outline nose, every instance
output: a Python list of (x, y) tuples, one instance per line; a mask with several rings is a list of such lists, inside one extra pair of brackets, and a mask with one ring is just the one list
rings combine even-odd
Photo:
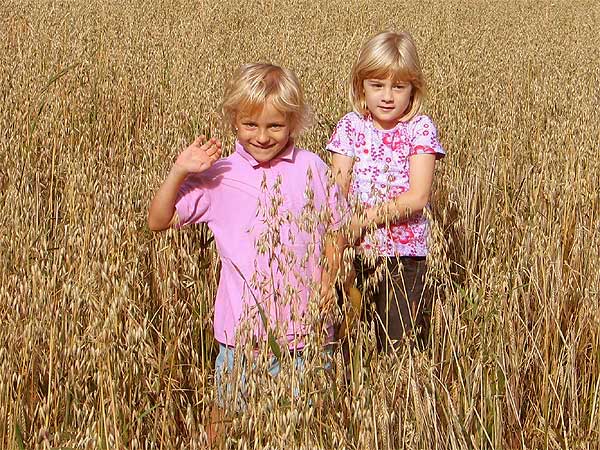
[(258, 132), (257, 138), (257, 142), (262, 145), (268, 143), (269, 138), (268, 133), (266, 129), (259, 129)]
[(392, 88), (389, 86), (385, 86), (383, 90), (383, 101), (387, 102), (391, 102), (393, 99), (392, 92)]

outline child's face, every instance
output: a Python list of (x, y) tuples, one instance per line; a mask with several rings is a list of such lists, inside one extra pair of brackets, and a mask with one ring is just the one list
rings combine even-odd
[(393, 128), (406, 113), (410, 104), (412, 91), (412, 86), (411, 82), (395, 81), (389, 78), (387, 79), (367, 79), (363, 81), (363, 86), (365, 94), (365, 99), (367, 107), (372, 116), (374, 124), (378, 129), (388, 129)]
[(263, 162), (271, 160), (287, 146), (290, 138), (290, 127), (287, 119), (285, 115), (273, 106), (271, 101), (267, 101), (261, 111), (247, 113), (243, 112), (238, 113), (235, 125), (237, 130), (236, 135), (238, 140), (247, 152), (251, 155), (259, 162)]

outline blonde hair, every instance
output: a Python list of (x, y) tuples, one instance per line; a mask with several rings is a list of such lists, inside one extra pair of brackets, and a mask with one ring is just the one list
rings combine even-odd
[(234, 73), (231, 80), (227, 83), (221, 108), (224, 120), (235, 130), (235, 122), (239, 113), (253, 113), (261, 110), (269, 99), (275, 108), (287, 117), (291, 137), (296, 137), (304, 131), (310, 124), (312, 118), (310, 109), (305, 102), (302, 87), (296, 75), (290, 70), (272, 64), (254, 63), (240, 66)]
[(383, 31), (377, 34), (364, 44), (352, 69), (349, 91), (349, 98), (355, 112), (365, 116), (369, 114), (366, 104), (363, 82), (368, 79), (386, 79), (390, 78), (395, 81), (410, 82), (412, 86), (411, 100), (407, 112), (399, 121), (408, 121), (418, 114), (421, 108), (425, 92), (425, 82), (415, 44), (410, 34), (406, 32)]

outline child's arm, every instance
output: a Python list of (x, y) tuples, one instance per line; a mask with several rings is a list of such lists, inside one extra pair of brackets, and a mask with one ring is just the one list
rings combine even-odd
[(405, 221), (409, 219), (423, 210), (429, 201), (433, 179), (436, 158), (436, 154), (418, 154), (411, 157), (409, 161), (409, 189), (393, 199), (368, 209), (361, 214), (353, 216), (351, 227), (351, 233), (352, 237), (358, 239), (364, 230), (370, 227), (392, 222)]
[[(354, 162), (354, 157), (344, 155), (337, 153), (333, 153), (332, 158), (332, 169), (336, 183), (339, 185), (344, 196), (347, 200), (351, 182)], [(335, 246), (330, 250), (332, 257), (336, 256), (338, 266), (336, 270), (341, 270), (342, 284), (344, 289), (347, 293), (355, 284), (356, 275), (352, 263), (349, 264), (349, 267), (341, 267), (344, 249), (348, 247), (348, 229), (345, 233), (338, 232), (336, 238)], [(352, 235), (352, 230), (350, 230), (351, 235), (350, 239), (353, 241), (357, 240)], [(334, 277), (333, 282), (336, 281)]]
[(324, 264), (321, 276), (321, 311), (325, 314), (327, 314), (336, 301), (335, 290), (335, 285), (340, 268), (343, 251), (345, 244), (345, 240), (341, 232), (333, 232), (326, 235), (324, 247)]
[(353, 157), (348, 156), (337, 153), (333, 153), (332, 158), (332, 167), (333, 173), (336, 183), (340, 186), (345, 197), (347, 198), (351, 181), (354, 159)]
[[(336, 301), (335, 286), (340, 274), (344, 275), (347, 271), (342, 265), (343, 252), (347, 245), (346, 235), (340, 228), (339, 230), (328, 233), (325, 239), (324, 252), (324, 266), (322, 274), (321, 285), (322, 312), (327, 313)], [(343, 198), (332, 208), (339, 208), (340, 204), (343, 205), (344, 213), (349, 213), (347, 201), (348, 194), (351, 181), (354, 158), (337, 153), (333, 153), (332, 158), (332, 171), (335, 182), (339, 187), (339, 191), (335, 190), (342, 194)]]
[(177, 199), (178, 190), (189, 173), (201, 173), (211, 167), (213, 163), (219, 159), (221, 155), (221, 142), (213, 138), (207, 141), (205, 136), (200, 136), (180, 154), (164, 182), (156, 193), (151, 203), (148, 214), (148, 225), (151, 230), (156, 231), (160, 231), (169, 228), (176, 220), (176, 215), (175, 206)]

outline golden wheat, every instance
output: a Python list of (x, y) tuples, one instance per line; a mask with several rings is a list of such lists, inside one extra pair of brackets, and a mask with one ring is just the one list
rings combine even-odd
[[(362, 41), (383, 28), (407, 29), (416, 38), (429, 84), (427, 111), (437, 123), (448, 157), (438, 165), (432, 206), (431, 280), (436, 289), (430, 349), (424, 354), (377, 355), (369, 324), (361, 324), (352, 335), (348, 372), (338, 361), (335, 375), (319, 371), (318, 355), (307, 359), (307, 375), (300, 381), (291, 365), (283, 365), (281, 376), (272, 379), (257, 370), (250, 378), (248, 408), (230, 417), (226, 446), (233, 448), (422, 448), (445, 449), (484, 448), (597, 448), (600, 437), (600, 202), (599, 198), (600, 98), (600, 7), (597, 2), (490, 1), (407, 2), (327, 1), (307, 4), (289, 1), (89, 1), (9, 0), (0, 5), (0, 318), (0, 448), (204, 448), (205, 429), (214, 397), (211, 321), (218, 267), (214, 245), (204, 227), (152, 235), (144, 225), (148, 201), (184, 142), (201, 133), (219, 136), (228, 146), (234, 138), (216, 116), (225, 80), (240, 62), (269, 61), (291, 67), (301, 78), (317, 119), (300, 144), (327, 157), (322, 150), (337, 120), (348, 110), (345, 79)], [(302, 382), (301, 395), (290, 399), (290, 385)]]

